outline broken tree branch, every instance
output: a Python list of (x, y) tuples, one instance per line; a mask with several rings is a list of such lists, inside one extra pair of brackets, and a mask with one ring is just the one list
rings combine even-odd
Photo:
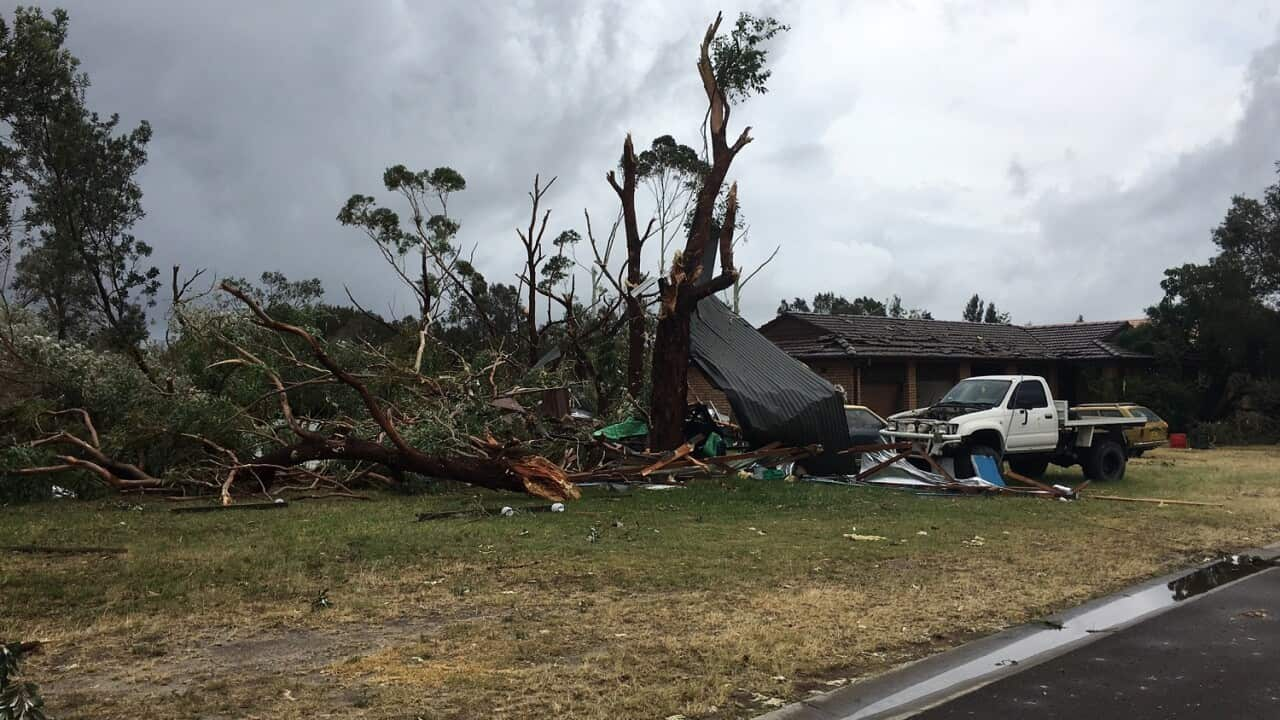
[[(294, 467), (315, 460), (361, 461), (390, 468), (394, 472), (413, 472), (429, 477), (449, 478), (477, 486), (521, 492), (554, 500), (575, 499), (580, 494), (560, 467), (537, 455), (520, 455), (492, 440), (477, 445), (483, 456), (457, 455), (430, 455), (411, 446), (400, 432), (390, 413), (362, 381), (339, 365), (325, 350), (317, 338), (302, 328), (273, 319), (249, 295), (225, 281), (221, 287), (249, 308), (257, 324), (281, 334), (293, 335), (304, 342), (317, 362), (337, 380), (354, 391), (381, 432), (377, 442), (344, 434), (324, 435), (316, 432), (296, 433), (300, 441), (273, 450), (256, 459), (252, 466), (242, 467), (269, 485), (280, 468)], [(379, 441), (383, 436), (392, 443), (390, 448)]]

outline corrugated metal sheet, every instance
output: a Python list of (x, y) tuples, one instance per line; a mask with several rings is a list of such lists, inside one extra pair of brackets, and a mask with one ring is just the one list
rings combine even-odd
[(843, 399), (834, 386), (774, 344), (716, 298), (712, 297), (700, 302), (693, 319), (691, 330), (691, 359), (713, 385), (726, 394), (746, 439), (758, 445), (776, 441), (793, 446), (820, 442), (828, 452), (822, 457), (806, 463), (810, 471), (819, 473), (848, 472), (852, 469), (852, 456), (835, 456), (834, 451), (849, 447), (849, 435), (843, 407)]

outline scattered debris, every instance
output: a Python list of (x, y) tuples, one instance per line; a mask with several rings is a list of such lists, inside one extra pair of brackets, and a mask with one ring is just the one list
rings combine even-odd
[(868, 535), (852, 533), (847, 533), (842, 536), (855, 541), (883, 541), (887, 539), (886, 537), (878, 535)]
[(331, 608), (333, 606), (331, 601), (327, 595), (327, 589), (323, 589), (318, 592), (316, 597), (311, 602), (311, 609), (313, 612)]

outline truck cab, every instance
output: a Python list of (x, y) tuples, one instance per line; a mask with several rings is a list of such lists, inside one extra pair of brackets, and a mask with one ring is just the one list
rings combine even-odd
[(909, 441), (931, 455), (955, 457), (957, 474), (974, 472), (968, 458), (977, 453), (1008, 460), (1014, 471), (1031, 476), (1042, 475), (1050, 462), (1066, 466), (1080, 464), (1090, 479), (1120, 479), (1127, 457), (1124, 429), (1138, 421), (1132, 418), (1109, 418), (1095, 417), (1072, 419), (1067, 403), (1054, 400), (1045, 378), (1032, 375), (994, 375), (969, 378), (958, 383), (934, 405), (889, 416), (885, 434), (896, 441)]

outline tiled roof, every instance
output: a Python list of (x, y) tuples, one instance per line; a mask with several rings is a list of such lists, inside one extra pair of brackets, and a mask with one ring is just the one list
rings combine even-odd
[(1119, 348), (1106, 342), (1128, 324), (1124, 322), (1039, 326), (1022, 326), (948, 321), (899, 319), (874, 316), (786, 313), (763, 325), (760, 331), (792, 356), (804, 358), (837, 357), (937, 357), (983, 359), (1076, 359), (1141, 358), (1145, 356)]
[(1083, 322), (1063, 324), (1026, 326), (1026, 330), (1057, 357), (1067, 359), (1089, 359), (1118, 357), (1144, 358), (1147, 356), (1120, 347), (1108, 341), (1120, 332), (1132, 326), (1129, 321), (1113, 321), (1109, 322)]

